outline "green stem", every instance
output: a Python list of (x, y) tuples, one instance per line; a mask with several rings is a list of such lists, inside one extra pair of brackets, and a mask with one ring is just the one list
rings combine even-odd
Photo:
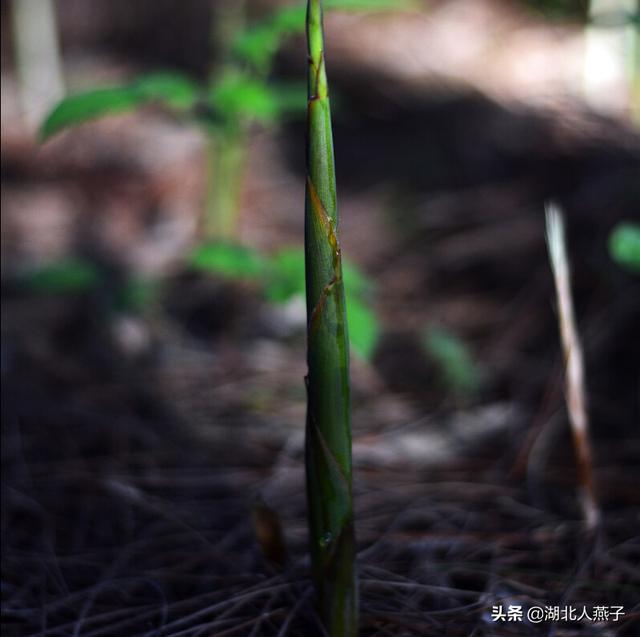
[(330, 637), (353, 637), (357, 634), (358, 606), (355, 566), (355, 541), (353, 521), (349, 367), (349, 350), (340, 248), (337, 235), (338, 222), (331, 118), (325, 67), (321, 1), (309, 0), (307, 8), (307, 31), (309, 62), (308, 85), (307, 175), (305, 214), (305, 246), (308, 334), (308, 401), (306, 447), (307, 486), (311, 551), (314, 578), (318, 593), (320, 614)]
[(227, 241), (235, 241), (238, 237), (238, 219), (244, 174), (246, 135), (244, 130), (226, 130), (209, 135), (207, 142), (207, 183), (204, 226), (204, 237), (206, 241), (222, 240)]
[[(239, 120), (229, 121), (214, 129), (208, 131), (207, 150), (207, 178), (204, 224), (204, 241), (214, 241), (219, 240), (233, 242), (238, 241), (238, 219), (240, 208), (246, 155), (247, 133), (245, 123)], [(215, 83), (218, 76), (222, 75), (234, 65), (230, 57), (230, 51), (233, 40), (233, 35), (242, 29), (245, 23), (245, 0), (220, 0), (213, 5), (213, 21), (211, 31), (211, 44), (215, 54), (215, 62), (210, 65), (210, 83)]]

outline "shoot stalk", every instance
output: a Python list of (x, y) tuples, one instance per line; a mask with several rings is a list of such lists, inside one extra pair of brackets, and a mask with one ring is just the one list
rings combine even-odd
[(307, 147), (307, 169), (305, 215), (305, 244), (308, 350), (306, 456), (307, 487), (310, 539), (313, 574), (318, 596), (320, 616), (330, 637), (353, 637), (357, 636), (358, 606), (355, 561), (355, 538), (353, 522), (350, 405), (349, 350), (340, 248), (337, 235), (338, 223), (332, 131), (325, 63), (321, 1), (309, 0), (307, 7), (308, 78)]

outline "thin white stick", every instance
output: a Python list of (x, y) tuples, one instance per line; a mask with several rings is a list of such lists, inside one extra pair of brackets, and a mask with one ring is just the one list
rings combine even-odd
[(581, 499), (586, 528), (593, 529), (598, 525), (600, 514), (595, 495), (593, 482), (592, 457), (589, 439), (583, 357), (575, 320), (571, 289), (570, 272), (567, 254), (563, 215), (556, 203), (549, 202), (545, 205), (546, 215), (546, 237), (549, 256), (554, 278), (558, 307), (558, 320), (564, 354), (565, 370), (565, 396), (578, 464), (581, 486)]

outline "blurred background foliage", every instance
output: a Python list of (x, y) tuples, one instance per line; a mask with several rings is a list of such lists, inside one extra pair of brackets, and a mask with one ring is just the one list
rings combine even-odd
[[(47, 60), (63, 67), (69, 95), (42, 113), (41, 142), (79, 124), (138, 110), (152, 122), (166, 116), (200, 131), (206, 143), (198, 170), (203, 195), (169, 205), (188, 206), (195, 234), (182, 223), (180, 245), (171, 245), (171, 256), (147, 233), (145, 258), (133, 240), (115, 249), (131, 253), (117, 257), (115, 269), (128, 271), (137, 258), (162, 263), (161, 272), (137, 272), (135, 265), (118, 285), (124, 297), (144, 280), (155, 302), (170, 288), (176, 260), (185, 271), (212, 275), (229, 284), (251, 282), (268, 303), (286, 305), (301, 297), (303, 284), (302, 250), (291, 247), (291, 234), (281, 222), (271, 241), (243, 227), (243, 216), (256, 219), (246, 194), (262, 164), (251, 161), (256, 141), (264, 133), (278, 144), (287, 170), (300, 179), (299, 141), (304, 104), (301, 56), (291, 54), (300, 48), (304, 16), (304, 3), (238, 2), (183, 2), (178, 10), (171, 1), (97, 4), (90, 10), (74, 0), (34, 1), (19, 12), (3, 1), (2, 11), (13, 19), (4, 23), (3, 68), (7, 79), (17, 70), (19, 93), (28, 98), (29, 67), (38, 64), (38, 47), (21, 33), (29, 33), (28, 23), (49, 23), (30, 32), (49, 32)], [(633, 243), (631, 226), (623, 224), (635, 205), (628, 167), (635, 151), (610, 138), (609, 151), (597, 153), (588, 134), (573, 132), (574, 141), (556, 143), (555, 115), (537, 94), (530, 108), (517, 105), (505, 92), (520, 90), (517, 76), (489, 79), (484, 93), (456, 78), (454, 58), (445, 58), (443, 76), (430, 85), (428, 65), (423, 78), (401, 77), (402, 56), (396, 54), (398, 73), (393, 77), (393, 51), (384, 52), (389, 42), (379, 38), (379, 76), (350, 49), (336, 49), (334, 66), (339, 185), (351, 198), (369, 197), (366, 190), (379, 187), (373, 207), (387, 215), (368, 237), (369, 251), (345, 234), (354, 247), (355, 261), (346, 256), (350, 330), (356, 353), (372, 361), (381, 338), (394, 338), (388, 300), (372, 282), (385, 266), (376, 262), (376, 240), (394, 232), (399, 245), (420, 241), (446, 253), (421, 265), (437, 291), (441, 273), (471, 287), (492, 280), (492, 266), (470, 257), (478, 276), (468, 272), (462, 243), (456, 246), (456, 233), (468, 227), (470, 252), (483, 220), (440, 223), (435, 203), (442, 194), (491, 184), (507, 195), (506, 215), (555, 194), (566, 199), (585, 219), (614, 194), (619, 211), (608, 220), (600, 216), (595, 226), (612, 233), (608, 243), (610, 255), (629, 269)], [(453, 21), (473, 31), (475, 22), (493, 20), (499, 28), (481, 36), (494, 47), (506, 47), (522, 30), (542, 39), (559, 19), (566, 30), (557, 41), (571, 51), (576, 37), (583, 36), (588, 54), (592, 23), (608, 34), (635, 22), (638, 10), (628, 2), (491, 2), (457, 3), (392, 0), (333, 0), (326, 5), (348, 35), (351, 24), (365, 58), (370, 47), (367, 32), (390, 18), (401, 25), (412, 21), (428, 31)], [(62, 250), (58, 259), (36, 254), (34, 263), (11, 258), (14, 242), (5, 261), (29, 290), (72, 293), (101, 287), (113, 269), (88, 257), (96, 246), (77, 245), (82, 255)], [(475, 394), (480, 384), (465, 342), (479, 337), (457, 320), (441, 329), (405, 325), (419, 342), (414, 351), (424, 353), (451, 392)], [(22, 150), (33, 130), (25, 137), (9, 134), (3, 158), (4, 174), (20, 173), (31, 159)], [(101, 61), (126, 59), (126, 68), (113, 72), (121, 81), (87, 81), (81, 68), (108, 66)], [(50, 161), (52, 175), (66, 163), (55, 151), (74, 139), (70, 133), (37, 152)], [(99, 244), (100, 260), (114, 260), (113, 249), (88, 225), (79, 241)], [(633, 115), (633, 83), (617, 75), (617, 98), (609, 108), (617, 109), (625, 98)], [(149, 206), (163, 210), (168, 200), (162, 174), (155, 188), (161, 193)], [(583, 92), (582, 84), (565, 75), (558, 96), (565, 90)], [(108, 160), (114, 167), (132, 160), (113, 149)], [(611, 166), (599, 176), (598, 160), (611, 154)], [(513, 182), (531, 180), (515, 197), (509, 191)], [(465, 57), (464, 44), (452, 30), (451, 41)], [(622, 54), (633, 57), (638, 45), (631, 40)], [(510, 32), (499, 27), (500, 20), (519, 26)], [(583, 73), (598, 72), (585, 57)], [(425, 305), (421, 324), (433, 324)], [(261, 209), (269, 210), (282, 205), (277, 199)], [(496, 53), (496, 69), (507, 68)], [(170, 162), (171, 146), (160, 151)], [(486, 43), (475, 37), (484, 57)], [(418, 276), (413, 285), (428, 289)], [(589, 89), (579, 96), (589, 103)]]

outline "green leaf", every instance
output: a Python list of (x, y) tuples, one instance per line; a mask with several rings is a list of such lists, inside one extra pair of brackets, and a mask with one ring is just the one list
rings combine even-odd
[(374, 352), (379, 339), (380, 331), (379, 323), (374, 311), (355, 296), (349, 294), (348, 290), (346, 290), (347, 298), (347, 320), (350, 344), (354, 351), (364, 359), (369, 360)]
[(612, 258), (620, 265), (632, 272), (636, 273), (640, 273), (640, 225), (632, 223), (620, 223), (611, 233), (609, 239), (609, 251)]
[(285, 303), (295, 296), (304, 295), (305, 287), (305, 274), (304, 251), (300, 248), (287, 248), (279, 251), (272, 256), (268, 264), (268, 271), (265, 288), (265, 293), (267, 300), (273, 303)]
[(427, 353), (434, 362), (438, 366), (443, 383), (455, 393), (460, 395), (467, 396), (474, 394), (479, 388), (481, 379), (481, 372), (475, 363), (467, 346), (458, 336), (442, 328), (433, 326), (426, 329), (423, 338), (422, 343)]
[(66, 259), (45, 265), (30, 272), (23, 276), (21, 280), (26, 287), (35, 292), (49, 294), (71, 294), (85, 292), (95, 287), (100, 282), (100, 276), (97, 268), (91, 263), (77, 259)]
[(128, 85), (95, 89), (66, 97), (58, 103), (46, 118), (41, 127), (39, 136), (43, 142), (59, 131), (72, 126), (102, 117), (132, 111), (145, 103), (158, 102), (173, 110), (180, 112), (194, 107), (198, 99), (199, 89), (188, 77), (177, 73), (157, 73), (139, 77)]
[(246, 74), (234, 71), (226, 74), (212, 86), (209, 97), (210, 104), (215, 110), (226, 118), (247, 117), (264, 123), (268, 123), (275, 120), (279, 113), (279, 102), (274, 92), (264, 82), (254, 79)]
[[(372, 309), (366, 304), (365, 299), (373, 290), (373, 284), (357, 266), (343, 259), (342, 266), (343, 278), (347, 300), (347, 320), (351, 345), (356, 353), (366, 360), (370, 359), (378, 342), (380, 330), (379, 323)], [(279, 251), (271, 257), (268, 263), (268, 273), (265, 286), (265, 294), (268, 301), (274, 303), (284, 303), (296, 296), (303, 296), (305, 292), (305, 262), (304, 251), (300, 248), (287, 248)]]
[(374, 287), (373, 283), (359, 267), (349, 260), (343, 258), (342, 263), (342, 273), (346, 292), (349, 296), (349, 298), (354, 297), (362, 298), (370, 296), (374, 292)]
[(265, 261), (258, 252), (250, 248), (234, 244), (224, 243), (216, 243), (199, 246), (193, 251), (188, 260), (190, 266), (197, 270), (211, 272), (232, 279), (258, 279), (263, 275), (265, 268)]
[(200, 87), (187, 76), (179, 73), (171, 72), (162, 72), (139, 77), (132, 85), (131, 89), (138, 94), (141, 102), (157, 101), (176, 111), (184, 111), (194, 108), (200, 96)]
[[(270, 302), (279, 303), (288, 302), (293, 296), (305, 293), (305, 261), (303, 248), (284, 248), (277, 252), (269, 259), (267, 281), (265, 290), (267, 298)], [(353, 298), (362, 300), (372, 294), (374, 286), (370, 279), (352, 262), (343, 258), (342, 263), (342, 271), (345, 288), (349, 301)]]
[[(215, 244), (198, 247), (189, 261), (192, 267), (239, 279), (246, 278), (263, 279), (265, 295), (270, 303), (285, 303), (297, 296), (303, 296), (305, 292), (305, 264), (304, 251), (300, 248), (286, 248), (277, 252), (267, 261), (255, 251), (241, 246), (225, 244)], [(379, 323), (373, 311), (364, 300), (374, 287), (371, 282), (354, 264), (343, 261), (343, 273), (347, 303), (347, 319), (351, 344), (355, 352), (366, 360), (370, 358), (378, 341), (380, 332)]]
[(267, 71), (270, 67), (273, 58), (285, 36), (295, 33), (300, 33), (304, 30), (306, 9), (301, 5), (282, 8), (260, 23), (239, 34), (233, 45), (233, 51), (238, 57), (250, 63), (263, 71)]
[(130, 111), (136, 108), (140, 102), (138, 95), (128, 87), (112, 87), (92, 90), (65, 98), (50, 112), (41, 127), (39, 135), (41, 141), (45, 141), (56, 133), (66, 128), (100, 117)]

